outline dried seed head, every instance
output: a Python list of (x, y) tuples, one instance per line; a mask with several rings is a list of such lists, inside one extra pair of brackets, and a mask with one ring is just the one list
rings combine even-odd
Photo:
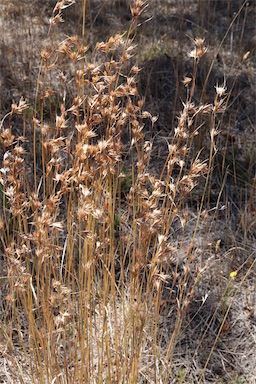
[(221, 96), (225, 95), (227, 89), (224, 84), (219, 86), (218, 83), (215, 87), (216, 91), (216, 93), (219, 97), (223, 97)]
[(204, 55), (207, 50), (207, 49), (204, 45), (204, 39), (200, 38), (196, 38), (195, 40), (195, 44), (197, 48), (196, 50), (197, 54), (198, 60), (200, 60), (200, 58)]
[(189, 87), (188, 86), (192, 80), (192, 78), (188, 77), (185, 76), (182, 82), (185, 86), (185, 87)]
[(60, 0), (62, 1), (58, 1), (53, 11), (54, 14), (57, 10), (58, 12), (61, 11), (63, 9), (64, 9), (70, 6), (75, 3), (75, 0)]
[(47, 48), (41, 51), (41, 58), (46, 61), (49, 60), (50, 57), (52, 53), (52, 51), (50, 47), (47, 47)]
[(49, 23), (50, 25), (57, 24), (64, 22), (64, 20), (62, 16), (62, 13), (61, 12), (59, 13), (55, 16), (54, 17), (49, 19)]
[(23, 97), (21, 97), (20, 101), (19, 99), (19, 103), (18, 105), (14, 103), (12, 105), (11, 113), (13, 114), (17, 114), (19, 115), (23, 113), (23, 111), (29, 108), (29, 106), (25, 101)]
[[(141, 0), (134, 0), (132, 5), (130, 7), (131, 13), (134, 20), (137, 20), (142, 13), (145, 9), (147, 5), (145, 5), (145, 2)], [(143, 7), (144, 5), (144, 9)]]
[[(1, 136), (3, 140), (3, 145), (6, 147), (11, 146), (13, 144), (15, 137), (12, 133), (11, 129), (10, 128), (6, 128), (1, 134)], [(4, 156), (4, 161), (6, 156), (7, 159), (9, 152), (6, 152)]]
[(195, 45), (195, 48), (189, 53), (189, 57), (191, 57), (198, 61), (200, 60), (202, 56), (206, 53), (207, 49), (204, 45), (204, 39), (200, 38), (195, 38), (193, 41)]

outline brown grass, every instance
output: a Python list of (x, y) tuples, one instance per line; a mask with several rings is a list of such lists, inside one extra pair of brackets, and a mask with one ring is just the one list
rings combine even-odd
[[(254, 164), (251, 159), (238, 215), (233, 218), (238, 199), (231, 200), (226, 183), (231, 174), (237, 189), (242, 175), (236, 166), (235, 146), (229, 148), (230, 133), (222, 136), (236, 81), (228, 86), (226, 82), (215, 81), (214, 93), (207, 93), (211, 67), (201, 88), (201, 69), (210, 50), (205, 38), (189, 38), (186, 48), (192, 70), (176, 80), (183, 100), (168, 134), (159, 132), (163, 119), (144, 107), (150, 104), (146, 86), (144, 95), (140, 95), (141, 67), (135, 62), (146, 53), (139, 54), (135, 42), (140, 40), (140, 20), (149, 24), (147, 4), (139, 0), (132, 2), (128, 29), (98, 42), (87, 34), (93, 31), (97, 18), (91, 19), (88, 27), (87, 16), (94, 5), (63, 0), (56, 4), (52, 13), (48, 35), (37, 59), (38, 67), (35, 85), (27, 89), (29, 97), (13, 99), (8, 112), (2, 102), (1, 135), (1, 203), (0, 234), (3, 266), (0, 278), (3, 294), (0, 301), (2, 312), (0, 325), (2, 332), (0, 343), (3, 382), (24, 383), (162, 383), (253, 382), (254, 372), (242, 372), (233, 348), (229, 350), (228, 335), (240, 329), (231, 313), (247, 312), (246, 325), (251, 328), (250, 316), (254, 317), (253, 291), (247, 294), (247, 304), (239, 307), (239, 300), (246, 293), (245, 284), (255, 277), (255, 252), (253, 248), (255, 220), (255, 178), (247, 180)], [(79, 6), (81, 29), (76, 35), (64, 36), (60, 31), (62, 23)], [(174, 102), (176, 108), (180, 105), (178, 92)], [(19, 9), (13, 8), (12, 12), (19, 17)], [(246, 345), (237, 344), (243, 353)], [(243, 57), (241, 65), (245, 65), (247, 57)], [(252, 351), (256, 344), (251, 341), (250, 347)], [(235, 24), (236, 16), (229, 28)]]

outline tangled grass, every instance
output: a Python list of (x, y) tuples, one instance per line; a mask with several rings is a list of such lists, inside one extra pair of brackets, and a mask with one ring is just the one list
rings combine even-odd
[[(71, 36), (41, 51), (35, 98), (33, 106), (22, 97), (1, 120), (1, 145), (4, 152), (0, 173), (2, 209), (0, 226), (5, 272), (2, 278), (8, 293), (4, 299), (4, 320), (1, 324), (5, 345), (5, 382), (60, 383), (155, 383), (186, 382), (186, 372), (175, 363), (175, 354), (185, 325), (194, 322), (191, 313), (198, 286), (211, 266), (211, 260), (206, 260), (198, 251), (196, 241), (199, 229), (210, 217), (204, 203), (208, 201), (215, 158), (217, 154), (216, 142), (219, 132), (219, 122), (226, 109), (230, 94), (224, 85), (216, 84), (216, 97), (208, 104), (196, 103), (195, 93), (198, 68), (202, 57), (208, 53), (203, 39), (195, 37), (190, 55), (194, 73), (182, 80), (186, 93), (173, 135), (163, 145), (162, 169), (153, 168), (154, 138), (146, 140), (146, 130), (153, 130), (158, 118), (144, 109), (145, 102), (138, 89), (139, 66), (131, 62), (136, 48), (133, 41), (139, 18), (147, 6), (143, 1), (135, 0), (131, 6), (131, 22), (127, 33), (113, 35), (105, 42), (98, 42), (94, 48), (86, 44), (84, 26), (80, 36)], [(222, 332), (229, 327), (228, 317), (231, 306), (240, 288), (234, 286), (236, 271), (232, 271), (222, 294), (216, 311), (205, 327), (210, 329), (221, 311), (212, 346), (194, 380), (199, 383), (204, 382), (209, 363)], [(187, 202), (197, 185), (199, 180), (204, 181), (197, 212), (191, 229), (191, 217), (187, 208)], [(50, 22), (49, 36), (63, 20), (63, 10), (73, 5), (74, 1), (57, 1)], [(210, 143), (208, 161), (200, 161), (201, 148), (198, 138), (202, 124), (197, 124), (206, 120)], [(243, 274), (242, 284), (253, 268), (255, 259)], [(15, 135), (15, 124), (23, 125), (23, 134)], [(15, 348), (23, 353), (23, 363), (15, 357)], [(86, 11), (86, 1), (81, 6), (83, 27)], [(205, 305), (206, 297), (201, 300), (197, 313)], [(217, 217), (222, 207), (217, 205), (215, 213)], [(215, 248), (217, 254), (221, 243), (216, 243)]]

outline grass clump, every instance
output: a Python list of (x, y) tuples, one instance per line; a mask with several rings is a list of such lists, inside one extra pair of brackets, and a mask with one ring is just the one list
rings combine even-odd
[[(168, 383), (176, 377), (178, 382), (186, 382), (186, 371), (182, 366), (175, 370), (174, 357), (185, 324), (192, 322), (190, 309), (195, 299), (198, 286), (210, 263), (197, 255), (196, 236), (208, 213), (204, 209), (208, 201), (216, 152), (216, 143), (219, 131), (218, 116), (225, 112), (228, 96), (226, 87), (217, 85), (215, 98), (208, 104), (196, 104), (195, 93), (198, 67), (207, 50), (203, 38), (192, 39), (193, 48), (190, 54), (193, 65), (192, 75), (183, 79), (186, 95), (172, 137), (166, 137), (160, 170), (153, 165), (154, 138), (147, 139), (147, 131), (154, 130), (157, 118), (144, 109), (144, 100), (138, 92), (138, 76), (141, 69), (132, 60), (136, 48), (133, 41), (139, 18), (147, 6), (142, 0), (131, 3), (131, 24), (126, 33), (114, 35), (104, 42), (98, 42), (93, 48), (87, 44), (85, 27), (86, 5), (84, 0), (81, 7), (83, 28), (80, 36), (69, 36), (53, 45), (46, 46), (41, 52), (34, 104), (22, 99), (12, 103), (11, 110), (1, 119), (1, 145), (4, 153), (0, 173), (2, 209), (0, 226), (5, 272), (2, 277), (6, 284), (7, 294), (4, 301), (5, 319), (3, 323), (6, 360), (17, 350), (22, 351), (25, 365), (17, 357), (9, 367), (14, 381), (38, 383)], [(214, 343), (197, 378), (201, 383), (222, 330), (226, 325), (230, 307), (227, 296), (231, 283), (229, 279), (220, 306), (223, 311)], [(200, 161), (201, 147), (199, 119), (207, 119), (210, 148), (207, 161)], [(200, 179), (205, 180), (196, 216), (192, 221), (186, 205)], [(59, 1), (54, 8), (50, 24), (49, 37), (63, 20), (63, 10), (73, 5), (74, 1)], [(22, 126), (22, 132), (14, 131), (15, 124)]]

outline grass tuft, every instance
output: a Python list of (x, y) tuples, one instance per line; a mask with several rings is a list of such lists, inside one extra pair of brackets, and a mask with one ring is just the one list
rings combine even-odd
[[(237, 78), (231, 83), (217, 80), (212, 92), (206, 95), (213, 63), (202, 81), (202, 67), (210, 50), (204, 37), (188, 38), (187, 57), (191, 71), (176, 79), (176, 89), (175, 104), (180, 106), (168, 135), (160, 135), (161, 118), (151, 110), (143, 78), (136, 41), (142, 27), (151, 21), (147, 17), (148, 3), (138, 0), (131, 2), (128, 29), (93, 44), (88, 36), (87, 13), (91, 10), (85, 1), (61, 0), (53, 8), (45, 44), (38, 57), (38, 70), (32, 92), (33, 98), (21, 96), (13, 101), (1, 116), (0, 223), (0, 242), (2, 251), (0, 285), (4, 293), (0, 305), (3, 314), (0, 318), (3, 382), (32, 383), (207, 383), (220, 377), (235, 378), (227, 370), (235, 366), (234, 355), (227, 364), (224, 348), (226, 335), (236, 326), (231, 314), (232, 308), (237, 306), (246, 281), (253, 278), (256, 254), (251, 245), (255, 237), (254, 201), (255, 179), (250, 179), (254, 163), (250, 156), (247, 173), (239, 169), (234, 146), (229, 147), (230, 134), (222, 135), (226, 117), (232, 104)], [(236, 222), (234, 211), (239, 209), (239, 198), (231, 199), (226, 183), (231, 177), (237, 189), (242, 177), (246, 180), (240, 222)], [(68, 20), (73, 8), (79, 6), (81, 31), (67, 37), (58, 32)], [(242, 5), (229, 27), (218, 49), (218, 54), (226, 37), (246, 5)], [(21, 18), (20, 9), (9, 8), (10, 17)], [(154, 50), (141, 56), (153, 59), (160, 54)], [(200, 18), (206, 4), (199, 1)], [(253, 317), (252, 304), (248, 304), (248, 310)], [(236, 232), (232, 232), (231, 222), (236, 224)], [(89, 24), (92, 31), (97, 18)], [(185, 355), (184, 344), (189, 348)]]

